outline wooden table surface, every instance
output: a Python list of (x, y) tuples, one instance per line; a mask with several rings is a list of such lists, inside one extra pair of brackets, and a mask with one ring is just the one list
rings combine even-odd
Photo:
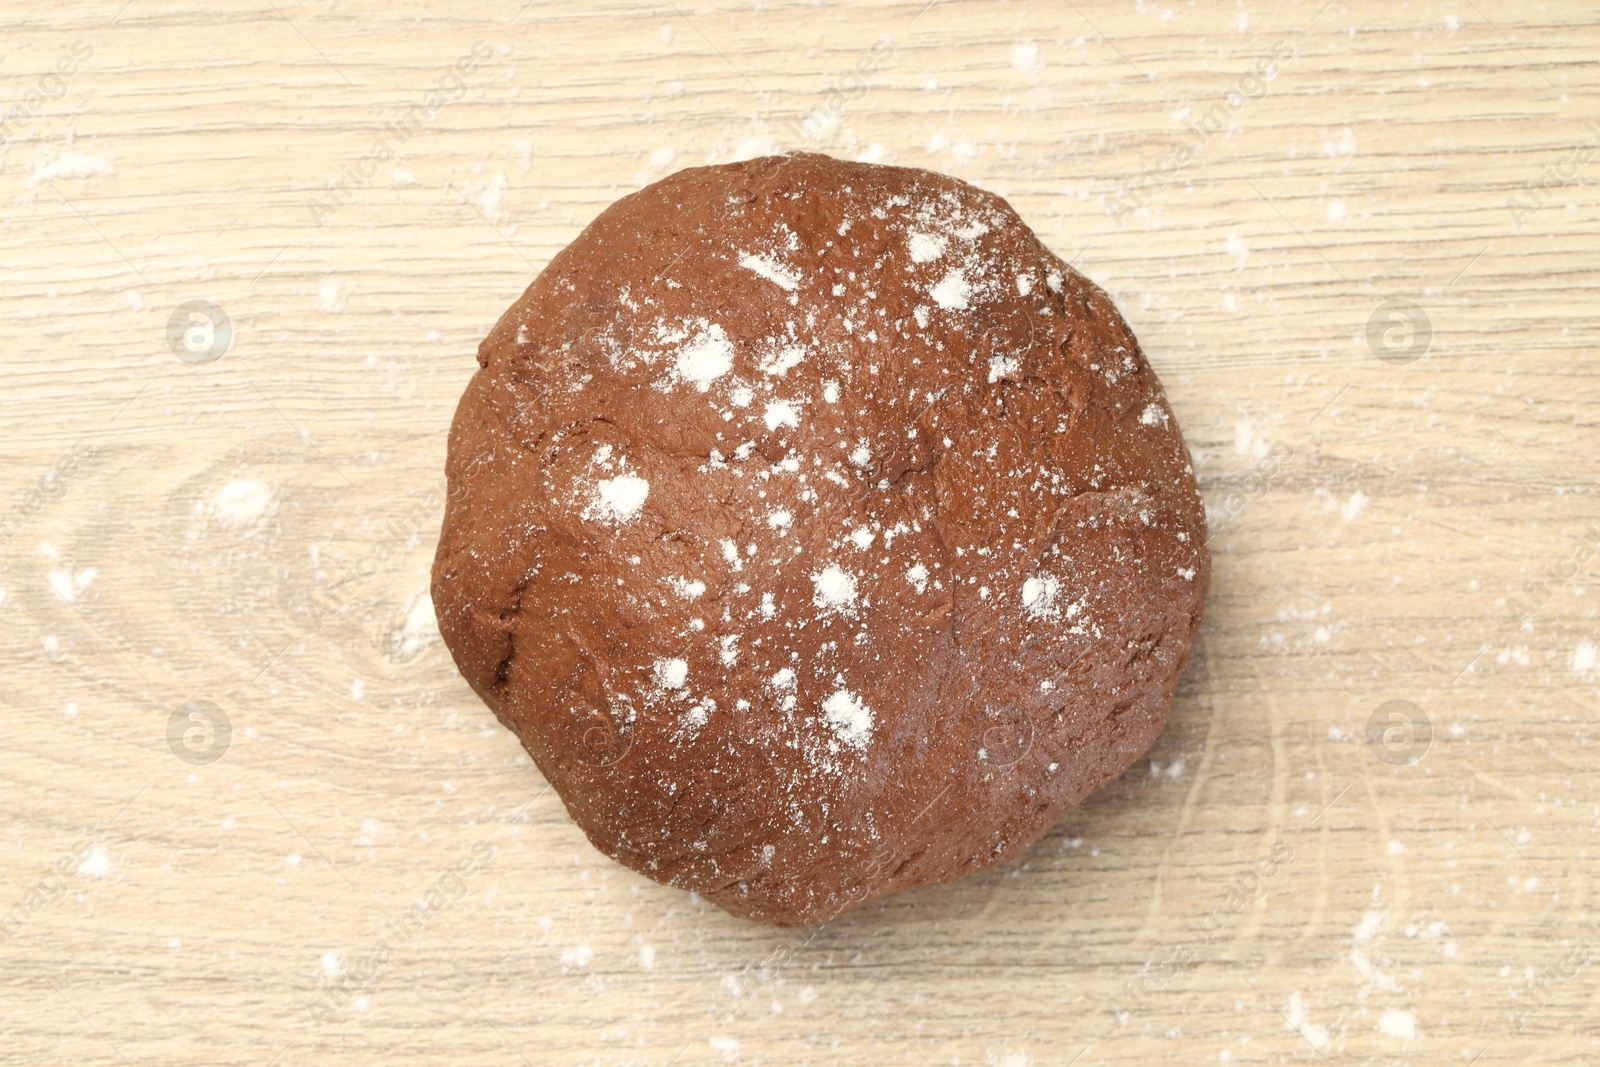
[[(1597, 526), (1600, 30), (1591, 4), (1343, 0), (1299, 6), (1123, 2), (594, 2), (299, 0), (25, 0), (1, 13), (0, 318), (4, 333), (0, 483), (0, 1062), (7, 1064), (720, 1064), (1600, 1064)], [(1212, 513), (1215, 575), (1207, 620), (1165, 733), (1152, 753), (1012, 865), (877, 903), (812, 932), (758, 928), (618, 867), (589, 847), (529, 761), (453, 670), (426, 600), (448, 423), (488, 326), (606, 203), (678, 168), (795, 148), (938, 169), (1006, 195), (1046, 242), (1114, 295), (1170, 392)], [(211, 301), (232, 326), (208, 334), (191, 301)]]

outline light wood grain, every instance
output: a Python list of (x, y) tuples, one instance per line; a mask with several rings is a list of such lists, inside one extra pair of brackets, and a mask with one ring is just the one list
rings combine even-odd
[[(54, 97), (12, 123), (0, 173), (4, 434), (0, 702), (0, 917), (23, 915), (0, 950), (0, 1063), (904, 1064), (1393, 1063), (1600, 1063), (1600, 973), (1596, 910), (1596, 610), (1592, 564), (1520, 624), (1507, 602), (1570, 553), (1595, 512), (1599, 157), (1574, 159), (1597, 135), (1600, 29), (1589, 5), (1488, 0), (1412, 4), (920, 3), (420, 3), (71, 1), (5, 11), (0, 100), (19, 103), (80, 40), (93, 51)], [(944, 170), (1006, 195), (1048, 243), (1114, 294), (1167, 386), (1219, 524), (1210, 614), (1166, 732), (1153, 754), (1008, 868), (890, 899), (810, 933), (756, 928), (617, 867), (589, 847), (509, 734), (475, 701), (437, 640), (406, 645), (406, 616), (427, 586), (447, 425), (483, 333), (543, 264), (609, 201), (675, 169), (778, 147), (883, 38), (893, 49), (839, 113), (828, 151)], [(307, 205), (479, 41), (498, 52), (348, 203), (320, 219)], [(1107, 206), (1278, 45), (1293, 58), (1132, 215)], [(427, 921), (328, 1019), (314, 1011), (331, 966), (355, 967), (457, 863), (493, 851), (462, 897)], [(221, 304), (238, 332), (226, 358), (191, 367), (167, 349), (168, 316), (197, 297)], [(1365, 739), (1369, 715), (1390, 699), (1414, 702), (1435, 732), (1420, 763), (1385, 764)], [(222, 707), (234, 733), (220, 761), (191, 766), (168, 749), (168, 716), (190, 699)], [(1422, 306), (1433, 330), (1423, 358), (1393, 366), (1368, 350), (1368, 318), (1390, 299)], [(1257, 900), (1194, 933), (1273, 848), (1292, 848)], [(238, 481), (271, 489), (264, 514), (230, 525), (217, 494)], [(1536, 213), (1507, 207), (1552, 173)], [(41, 477), (76, 454), (82, 462), (33, 499)], [(1528, 991), (1552, 973), (1542, 1009)]]

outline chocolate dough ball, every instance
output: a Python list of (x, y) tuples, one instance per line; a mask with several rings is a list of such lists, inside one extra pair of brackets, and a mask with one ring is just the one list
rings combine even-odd
[(1092, 792), (1146, 753), (1161, 729), (1200, 620), (1210, 572), (1204, 518), (1187, 452), (1161, 387), (1108, 296), (1050, 252), (1002, 198), (929, 171), (794, 155), (685, 170), (616, 202), (559, 253), (485, 339), (448, 442), (449, 500), (432, 581), (441, 632), (466, 680), (526, 748), (595, 846), (624, 865), (760, 923), (810, 925), (907, 887), (950, 881), (1017, 856)]

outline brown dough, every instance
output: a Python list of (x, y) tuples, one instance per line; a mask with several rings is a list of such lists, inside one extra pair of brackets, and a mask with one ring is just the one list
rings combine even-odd
[(1109, 297), (1046, 249), (1003, 199), (933, 172), (796, 155), (685, 170), (615, 203), (558, 254), (484, 341), (449, 438), (449, 500), (432, 585), (441, 631), (465, 678), (525, 746), (595, 846), (625, 865), (753, 920), (782, 926), (819, 923), (886, 893), (955, 879), (1017, 856), (1087, 796), (1148, 751), (1161, 729), (1202, 613), (1210, 569), (1204, 518), (1187, 451), (1159, 384)]

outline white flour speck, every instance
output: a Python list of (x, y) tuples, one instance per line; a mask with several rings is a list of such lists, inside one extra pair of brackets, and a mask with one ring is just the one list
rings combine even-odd
[(764, 420), (768, 430), (776, 430), (778, 426), (783, 425), (798, 429), (799, 423), (799, 416), (798, 412), (792, 403), (785, 401), (774, 401), (767, 403), (764, 414)]
[(1140, 423), (1147, 426), (1166, 425), (1169, 421), (1168, 417), (1158, 404), (1152, 402), (1145, 407), (1140, 417)]
[(771, 257), (745, 254), (739, 260), (741, 266), (774, 283), (784, 290), (792, 292), (797, 289), (800, 278), (798, 272), (786, 267)]
[(761, 369), (765, 374), (784, 377), (789, 370), (803, 362), (808, 352), (802, 345), (788, 345), (778, 351), (775, 355), (762, 362)]
[(334, 314), (343, 311), (345, 306), (345, 296), (341, 283), (337, 278), (330, 275), (321, 279), (318, 292), (319, 307), (326, 314)]
[(1375, 936), (1384, 918), (1384, 913), (1380, 911), (1372, 911), (1365, 914), (1361, 922), (1351, 930), (1354, 943), (1359, 946), (1367, 943)]
[(658, 685), (665, 689), (681, 689), (686, 681), (689, 666), (682, 658), (658, 658), (654, 664), (653, 677)]
[(650, 487), (646, 480), (632, 475), (622, 475), (615, 478), (600, 481), (596, 487), (598, 511), (605, 517), (619, 523), (629, 521), (637, 515), (647, 499)]
[(98, 571), (94, 568), (84, 568), (75, 572), (65, 569), (52, 569), (48, 575), (49, 584), (59, 597), (67, 603), (73, 603), (97, 579)]
[(211, 513), (225, 524), (236, 527), (244, 526), (261, 518), (271, 506), (275, 495), (272, 488), (264, 482), (253, 480), (238, 480), (227, 484), (216, 493), (211, 502)]
[(916, 263), (927, 263), (938, 259), (944, 252), (948, 243), (947, 239), (937, 235), (919, 232), (911, 235), (908, 242), (911, 259)]
[(918, 593), (925, 592), (928, 584), (929, 573), (925, 565), (917, 563), (906, 571), (906, 579), (917, 588)]
[(1006, 378), (1014, 376), (1020, 368), (1020, 362), (1015, 358), (999, 354), (990, 357), (988, 364), (988, 382), (992, 384)]
[(92, 177), (114, 177), (117, 172), (112, 161), (104, 157), (68, 153), (37, 167), (25, 182), (27, 188), (33, 189), (44, 183), (59, 179), (84, 179)]
[(440, 638), (434, 606), (429, 592), (425, 591), (412, 598), (400, 625), (391, 636), (389, 654), (390, 661), (405, 662), (414, 658), (425, 648)]
[(824, 609), (839, 612), (848, 612), (853, 606), (856, 599), (857, 582), (855, 577), (836, 565), (832, 565), (821, 572), (811, 575), (815, 585), (814, 604)]
[(873, 713), (857, 696), (848, 690), (842, 688), (837, 690), (824, 701), (822, 708), (826, 721), (840, 741), (855, 748), (864, 750), (870, 742), (874, 724)]
[(681, 578), (674, 578), (669, 580), (677, 595), (685, 599), (693, 600), (704, 594), (707, 588), (705, 583), (699, 579), (689, 580)]
[(91, 877), (103, 878), (109, 875), (112, 869), (108, 854), (103, 848), (97, 846), (91, 849), (90, 855), (79, 867), (80, 872)]
[(1300, 994), (1294, 991), (1290, 996), (1287, 1010), (1285, 1014), (1285, 1020), (1289, 1027), (1299, 1033), (1315, 1050), (1320, 1051), (1329, 1044), (1329, 1036), (1326, 1028), (1309, 1022), (1309, 1013)]
[(930, 292), (932, 299), (942, 308), (949, 310), (962, 310), (968, 307), (968, 298), (971, 293), (971, 288), (961, 270), (955, 269), (948, 272), (944, 277)]
[(1022, 591), (1022, 602), (1027, 613), (1036, 618), (1044, 618), (1052, 614), (1059, 589), (1059, 579), (1053, 575), (1045, 574), (1040, 576), (1030, 577), (1024, 583)]
[(733, 347), (721, 325), (711, 323), (679, 350), (676, 359), (676, 369), (681, 378), (692, 383), (702, 393), (707, 392), (714, 381), (731, 370), (733, 363)]
[(1380, 1033), (1388, 1037), (1401, 1040), (1413, 1040), (1416, 1036), (1416, 1020), (1413, 1013), (1393, 1008), (1387, 1008), (1382, 1011), (1377, 1027)]

